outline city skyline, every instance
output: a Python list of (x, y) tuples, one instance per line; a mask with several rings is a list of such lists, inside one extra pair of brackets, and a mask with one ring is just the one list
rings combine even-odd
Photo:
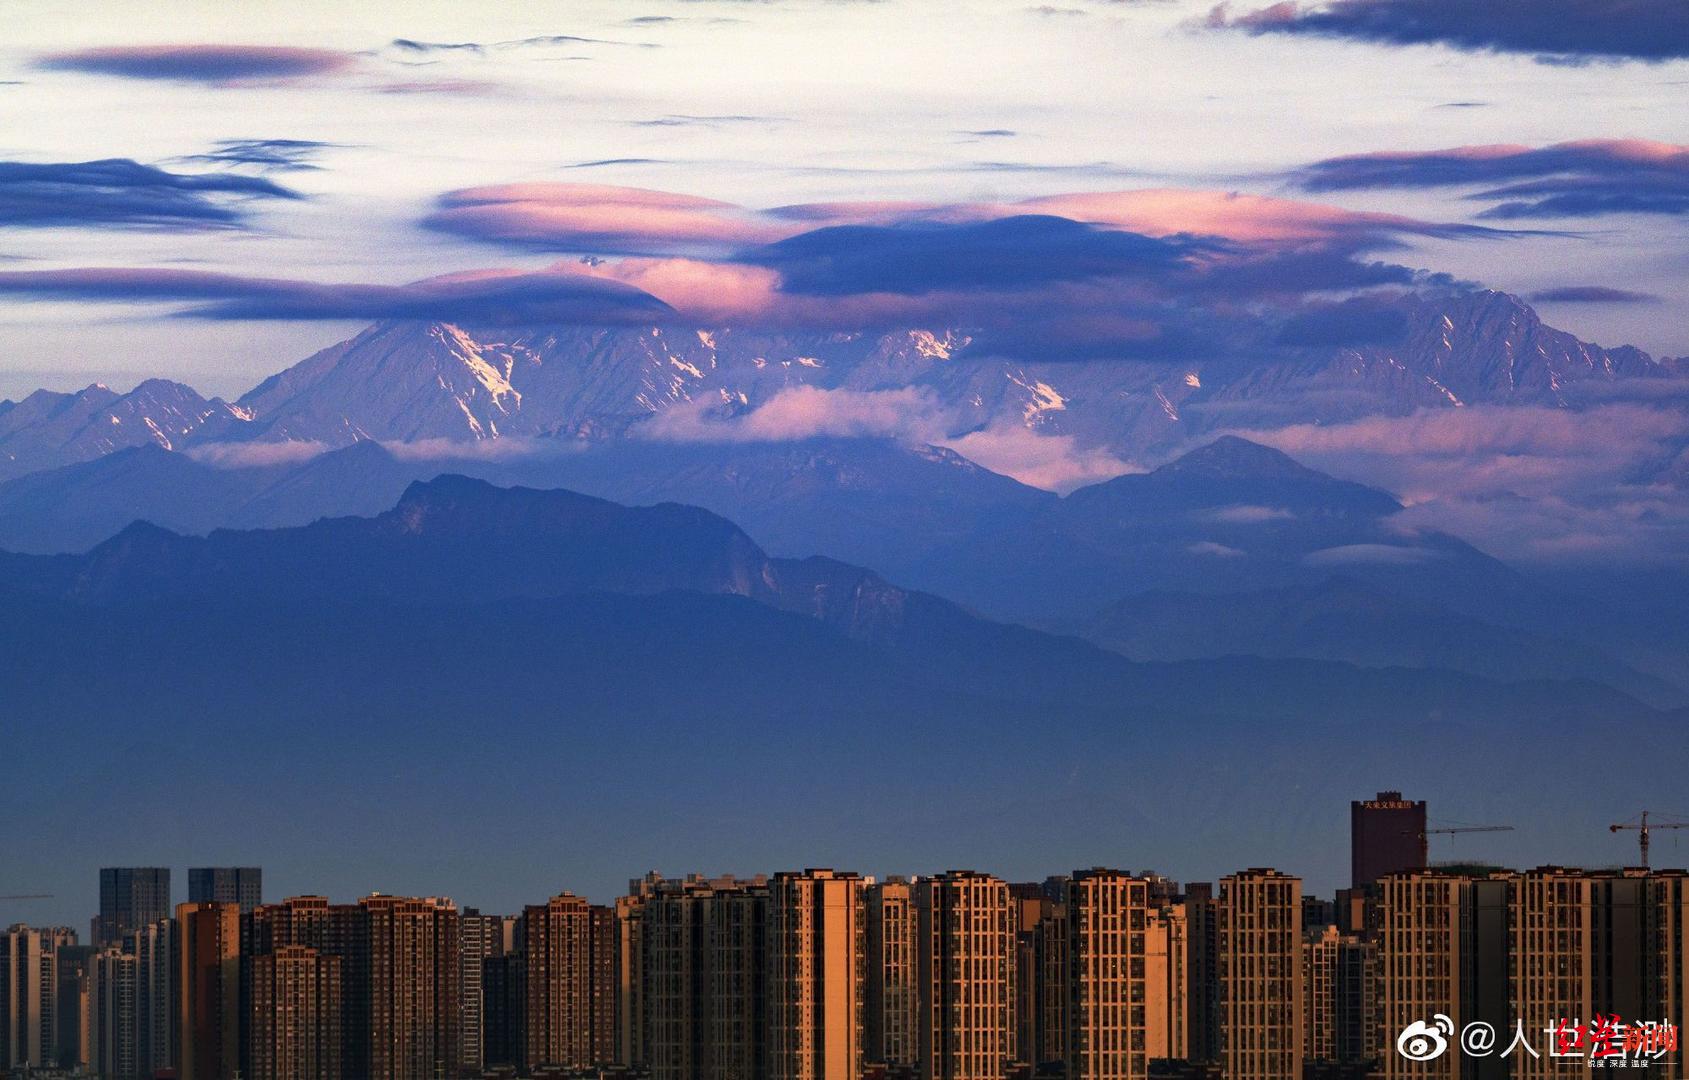
[[(1499, 871), (1581, 865), (1549, 856), (1504, 860), (1469, 847), (1464, 853), (1444, 851), (1448, 858), (1430, 858), (1432, 834), (1516, 832), (1517, 825), (1441, 824), (1446, 819), (1427, 814), (1425, 801), (1405, 800), (1401, 791), (1380, 791), (1373, 797), (1351, 801), (1345, 871), (1334, 876), (1308, 877), (1294, 863), (1280, 866), (1308, 885), (1307, 895), (1329, 896), (1363, 887), (1384, 874), (1409, 869), (1492, 867)], [(243, 908), (281, 896), (349, 895), (422, 895), (448, 897), (478, 911), (520, 910), (526, 901), (507, 887), (494, 903), (475, 889), (487, 889), (485, 883), (458, 890), (439, 880), (396, 891), (377, 881), (324, 891), (310, 869), (299, 868), (285, 879), (264, 871), (259, 860), (239, 868), (252, 880), (270, 883), (252, 887), (266, 890), (270, 899), (262, 901), (256, 892), (244, 894)], [(87, 926), (62, 897), (0, 899), (0, 924), (22, 921), (35, 925)], [(1653, 846), (1649, 861), (1656, 869), (1689, 868), (1689, 861), (1679, 856), (1673, 829), (1689, 829), (1689, 819), (1655, 813), (1653, 827), (1666, 830), (1664, 846)], [(860, 864), (841, 864), (873, 881), (912, 881), (956, 871), (979, 870), (980, 866), (866, 867)], [(1628, 852), (1632, 858), (1584, 865), (1593, 872), (1641, 867), (1636, 820), (1608, 832), (1614, 850)], [(1175, 866), (1143, 866), (1129, 860), (1095, 859), (1075, 865), (1133, 867), (1128, 873), (1161, 877), (1176, 881), (1219, 881), (1232, 867), (1210, 875), (1181, 874)], [(622, 876), (603, 882), (569, 881), (564, 889), (593, 903), (610, 903), (627, 879), (625, 867)], [(766, 863), (701, 871), (694, 866), (666, 879), (713, 878), (742, 879), (773, 874)], [(1046, 859), (1026, 872), (1004, 872), (1004, 881), (1041, 881), (1052, 871)], [(45, 917), (28, 909), (47, 899), (62, 916)], [(107, 876), (140, 873), (135, 867), (101, 868), (102, 882)], [(188, 881), (196, 874), (234, 873), (234, 867), (190, 869)], [(1003, 864), (986, 862), (985, 873), (1003, 873)], [(169, 882), (169, 867), (146, 871), (160, 874)], [(788, 870), (816, 863), (799, 859)], [(166, 908), (173, 911), (175, 900), (166, 896)], [(646, 872), (664, 876), (658, 868), (646, 867)]]
[[(1300, 878), (1264, 867), (1235, 871), (1213, 886), (1094, 867), (1020, 884), (973, 870), (882, 883), (852, 873), (816, 868), (749, 877), (633, 878), (612, 907), (564, 891), (511, 917), (489, 916), (439, 897), (368, 896), (349, 904), (310, 894), (257, 906), (189, 902), (105, 949), (79, 948), (74, 930), (10, 926), (0, 938), (0, 1066), (45, 1068), (81, 1060), (106, 1080), (130, 1080), (166, 1067), (192, 1078), (503, 1076), (608, 1069), (665, 1080), (768, 1076), (844, 1080), (883, 1072), (941, 1080), (1058, 1074), (1091, 1080), (1144, 1080), (1158, 1074), (1277, 1080), (1317, 1067), (1344, 1077), (1559, 1075), (1554, 1057), (1649, 1056), (1670, 1075), (1680, 1075), (1681, 980), (1689, 965), (1680, 932), (1689, 918), (1689, 871), (1469, 868), (1459, 873), (1408, 865), (1325, 903), (1305, 894)], [(1504, 1033), (1517, 1027), (1508, 1050), (1470, 1041), (1473, 1029)], [(1377, 848), (1378, 836), (1357, 828), (1355, 846)]]

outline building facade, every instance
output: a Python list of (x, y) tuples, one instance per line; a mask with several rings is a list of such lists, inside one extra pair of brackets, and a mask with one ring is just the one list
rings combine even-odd
[(98, 947), (121, 944), (124, 938), (135, 930), (169, 917), (172, 911), (170, 869), (161, 867), (116, 867), (100, 869), (100, 911), (93, 928), (92, 944)]
[(212, 867), (208, 868), (190, 868), (188, 872), (189, 902), (200, 903), (236, 903), (243, 912), (249, 912), (262, 904), (262, 870), (257, 867)]
[(1303, 1047), (1300, 879), (1269, 869), (1253, 869), (1223, 878), (1216, 906), (1218, 943), (1220, 1056), (1227, 1080), (1278, 1080), (1303, 1074)]
[(866, 998), (867, 922), (865, 883), (858, 875), (823, 868), (775, 874), (769, 885), (767, 960), (768, 970), (768, 1074), (771, 1080), (856, 1080), (863, 1065), (863, 1025)]
[(284, 945), (269, 953), (252, 958), (249, 1059), (251, 1080), (342, 1080), (341, 1038), (343, 959), (306, 946)]
[(923, 999), (919, 1033), (922, 1080), (999, 1080), (1008, 1064), (1017, 1060), (1016, 1024), (1014, 1016), (1017, 930), (1014, 904), (1006, 881), (974, 871), (953, 871), (922, 880), (917, 887), (920, 946), (918, 976)]
[(242, 1015), (241, 1004), (241, 921), (237, 904), (186, 904), (176, 908), (179, 1051), (178, 1074), (181, 1080), (233, 1080), (240, 1067)]

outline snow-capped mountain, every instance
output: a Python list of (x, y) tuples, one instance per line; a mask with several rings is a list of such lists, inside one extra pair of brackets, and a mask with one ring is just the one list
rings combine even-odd
[(169, 449), (224, 440), (303, 441), (342, 447), (361, 440), (475, 442), (513, 436), (611, 439), (648, 430), (652, 421), (679, 407), (723, 420), (753, 412), (792, 387), (856, 391), (913, 390), (926, 411), (926, 440), (1006, 425), (1021, 426), (1142, 462), (1163, 460), (1214, 431), (1348, 420), (1478, 404), (1577, 406), (1646, 381), (1689, 381), (1689, 363), (1655, 359), (1632, 347), (1603, 349), (1543, 324), (1527, 303), (1505, 293), (1479, 292), (1402, 302), (1403, 333), (1393, 346), (1284, 348), (1256, 361), (1018, 361), (982, 354), (964, 329), (924, 329), (855, 333), (782, 333), (686, 326), (481, 328), (440, 323), (394, 322), (376, 325), (271, 377), (231, 405), (163, 380), (148, 381), (124, 396), (98, 385), (74, 394), (39, 392), (18, 403), (0, 403), (0, 479), (83, 460), (149, 442)]
[(220, 400), (203, 398), (189, 386), (160, 379), (145, 381), (124, 395), (98, 383), (70, 394), (40, 390), (17, 402), (0, 402), (0, 479), (99, 457), (126, 448), (153, 444), (168, 450), (179, 449), (197, 440), (225, 438), (251, 418), (245, 410)]
[(243, 438), (314, 440), (339, 445), (356, 440), (478, 440), (507, 436), (617, 436), (683, 403), (698, 403), (723, 416), (754, 411), (781, 390), (796, 386), (863, 391), (916, 388), (928, 394), (953, 434), (1008, 423), (1075, 438), (1138, 459), (1154, 459), (1215, 429), (1350, 419), (1476, 404), (1578, 405), (1596, 384), (1684, 377), (1681, 366), (1629, 348), (1604, 349), (1544, 325), (1527, 303), (1505, 293), (1483, 292), (1403, 303), (1401, 341), (1388, 346), (1289, 349), (1255, 363), (1077, 361), (1025, 363), (979, 354), (965, 331), (924, 329), (854, 334), (782, 334), (670, 326), (623, 329), (560, 327), (486, 330), (442, 324), (389, 323), (376, 326), (271, 378), (238, 401), (255, 418)]

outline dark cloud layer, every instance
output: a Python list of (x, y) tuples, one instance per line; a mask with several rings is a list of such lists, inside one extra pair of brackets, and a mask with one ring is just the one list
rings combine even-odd
[(671, 192), (598, 185), (535, 183), (468, 189), (445, 194), (426, 226), (500, 245), (613, 258), (592, 271), (634, 284), (698, 321), (856, 331), (911, 325), (966, 327), (980, 348), (1022, 358), (1246, 357), (1314, 342), (1365, 344), (1381, 340), (1391, 316), (1351, 309), (1323, 310), (1346, 296), (1461, 287), (1458, 282), (1375, 257), (1413, 235), (1490, 239), (1507, 233), (1223, 192), (1152, 190), (1055, 195), (1018, 203), (839, 202), (758, 210)]
[(103, 302), (174, 302), (190, 304), (184, 315), (215, 320), (320, 320), (421, 319), (496, 324), (546, 322), (622, 323), (660, 318), (669, 312), (667, 305), (636, 289), (616, 282), (561, 271), (465, 273), (394, 286), (356, 283), (325, 283), (156, 268), (83, 268), (62, 270), (0, 272), (0, 293)]
[(338, 72), (356, 65), (357, 57), (339, 50), (263, 45), (178, 44), (150, 46), (110, 46), (52, 54), (39, 58), (39, 67), (140, 79), (199, 82), (219, 84), (253, 81), (283, 80)]
[(780, 271), (786, 290), (823, 295), (875, 292), (918, 294), (954, 289), (1026, 287), (1053, 282), (1168, 274), (1182, 266), (1201, 245), (1192, 240), (1162, 240), (1127, 232), (1100, 229), (1056, 216), (1026, 215), (964, 225), (834, 226), (804, 233), (743, 254), (742, 261)]
[(1572, 285), (1543, 290), (1532, 294), (1530, 299), (1536, 302), (1577, 303), (1659, 303), (1662, 298), (1653, 294), (1596, 285)]
[(1327, 159), (1298, 170), (1291, 179), (1306, 191), (1482, 187), (1468, 197), (1492, 204), (1479, 216), (1492, 219), (1589, 216), (1616, 213), (1689, 214), (1689, 147), (1639, 140), (1586, 140), (1534, 148), (1519, 146), (1472, 146), (1433, 151), (1360, 154)]
[(225, 228), (239, 225), (244, 217), (240, 201), (257, 198), (294, 199), (301, 197), (268, 179), (224, 173), (200, 174), (175, 173), (126, 159), (110, 159), (92, 162), (40, 164), (0, 161), (0, 225), (27, 226), (116, 226), (167, 228)]
[(1460, 49), (1528, 54), (1568, 63), (1600, 59), (1660, 61), (1689, 57), (1689, 5), (1680, 0), (1330, 0), (1324, 4), (1288, 1), (1234, 15), (1226, 3), (1212, 9), (1207, 24), (1257, 34), (1278, 33), (1340, 38), (1392, 45), (1441, 44)]

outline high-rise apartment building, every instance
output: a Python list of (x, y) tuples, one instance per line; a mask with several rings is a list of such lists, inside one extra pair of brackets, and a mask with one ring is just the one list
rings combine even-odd
[(56, 1066), (58, 1057), (58, 975), (55, 945), (60, 938), (51, 930), (43, 930), (17, 924), (0, 933), (0, 1010), (0, 1069), (27, 1068), (39, 1069)]
[(867, 886), (867, 975), (864, 1032), (864, 1056), (867, 1061), (896, 1066), (913, 1066), (918, 1060), (919, 998), (917, 984), (918, 923), (913, 885), (905, 879), (895, 878)]
[(76, 932), (67, 927), (55, 927), (44, 931), (46, 946), (53, 951), (57, 982), (55, 1012), (57, 1060), (61, 1067), (73, 1069), (88, 1065), (94, 1052), (92, 994), (93, 962), (97, 949), (92, 946), (78, 944)]
[(1426, 868), (1426, 803), (1406, 800), (1399, 791), (1382, 791), (1371, 800), (1356, 800), (1351, 803), (1351, 883), (1357, 888), (1370, 885), (1386, 874)]
[(458, 911), (450, 901), (436, 898), (413, 898), (373, 895), (358, 902), (363, 927), (352, 924), (353, 956), (330, 946), (352, 969), (345, 977), (348, 992), (360, 999), (352, 1020), (362, 1028), (358, 1041), (367, 1049), (366, 1066), (347, 1075), (368, 1077), (372, 1080), (405, 1080), (442, 1074), (454, 1068), (458, 1058)]
[[(1652, 926), (1650, 983), (1655, 995), (1639, 1014), (1652, 1022), (1672, 1024), (1680, 1034), (1689, 1031), (1689, 874), (1680, 869), (1652, 872), (1647, 879), (1647, 906)], [(1689, 1053), (1680, 1048), (1678, 1070), (1681, 1075), (1689, 1075)]]
[[(1030, 882), (1010, 883), (1010, 896), (1015, 907), (1016, 933), (1016, 961), (1014, 1014), (1016, 1027), (1015, 1042), (1020, 1059), (1031, 1065), (1050, 1064), (1064, 1060), (1065, 1032), (1046, 1031), (1046, 1020), (1065, 1025), (1065, 996), (1059, 993), (1060, 972), (1053, 973), (1059, 982), (1053, 985), (1044, 974), (1046, 939), (1051, 932), (1050, 922), (1060, 909), (1064, 878), (1053, 878), (1041, 883)], [(1046, 998), (1063, 997), (1063, 1007), (1050, 1011)]]
[(1186, 887), (1182, 905), (1185, 913), (1188, 963), (1187, 1030), (1187, 1059), (1196, 1062), (1218, 1061), (1220, 1054), (1219, 1014), (1218, 907), (1211, 883), (1190, 883)]
[(483, 1002), (483, 1056), (488, 1067), (520, 1067), (524, 1049), (523, 1028), (526, 1001), (522, 973), (523, 958), (521, 951), (514, 944), (505, 954), (485, 959), (482, 970)]
[(579, 1067), (608, 1063), (614, 1055), (614, 911), (565, 892), (545, 904), (526, 907), (521, 922), (526, 1004), (524, 1063), (531, 1068), (540, 1065)]
[(459, 978), (459, 1070), (468, 1075), (479, 1075), (488, 1063), (486, 1053), (487, 1001), (485, 972), (488, 963), (504, 956), (513, 948), (516, 918), (509, 916), (483, 914), (474, 908), (467, 908), (461, 913), (458, 962)]
[(1146, 1008), (1145, 1049), (1149, 1062), (1183, 1060), (1189, 1057), (1189, 946), (1186, 908), (1181, 904), (1165, 901), (1157, 903), (1152, 893), (1151, 906), (1148, 916), (1145, 956), (1145, 1002)]
[(1066, 878), (1052, 878), (1044, 883), (1043, 892), (1055, 899), (1047, 910), (1040, 910), (1040, 918), (1033, 935), (1035, 954), (1033, 966), (1038, 980), (1032, 996), (1037, 1013), (1033, 1026), (1034, 1044), (1030, 1051), (1021, 1047), (1022, 1056), (1031, 1058), (1035, 1064), (1047, 1067), (1057, 1063), (1066, 1068), (1071, 1003), (1067, 985), (1070, 942), (1068, 934), (1068, 910), (1064, 899)]
[(917, 889), (920, 947), (918, 974), (923, 1000), (919, 1034), (922, 1080), (999, 1080), (1008, 1064), (1017, 1058), (1014, 1010), (1016, 962), (1015, 907), (1006, 881), (974, 871), (952, 871), (920, 881)]
[(1075, 872), (1067, 881), (1064, 892), (1068, 945), (1065, 981), (1068, 1000), (1067, 1073), (1069, 1080), (1140, 1080), (1148, 1075), (1147, 1035), (1148, 1011), (1147, 992), (1148, 882), (1115, 870), (1095, 868)]
[(650, 1051), (650, 1007), (646, 993), (645, 904), (663, 882), (662, 876), (653, 872), (640, 879), (630, 880), (628, 894), (617, 899), (613, 908), (615, 928), (614, 969), (615, 1061), (625, 1067), (648, 1066)]
[(766, 1036), (768, 883), (762, 879), (692, 879), (664, 883), (646, 900), (643, 918), (649, 1015), (650, 1059), (653, 1080), (764, 1080), (767, 1074)]
[(233, 1080), (240, 1066), (241, 1030), (241, 954), (240, 909), (236, 904), (186, 904), (176, 907), (178, 965), (179, 1080)]
[(342, 958), (302, 945), (285, 945), (251, 959), (249, 1045), (250, 1080), (342, 1080), (341, 1020)]
[(768, 1074), (771, 1080), (854, 1080), (861, 1074), (867, 952), (865, 883), (859, 875), (824, 869), (776, 873), (769, 885), (767, 956), (768, 976)]
[(1358, 935), (1342, 932), (1334, 923), (1305, 933), (1303, 962), (1304, 1008), (1304, 1055), (1307, 1062), (1331, 1065), (1357, 1065), (1379, 1057), (1374, 1045), (1378, 1029), (1374, 1016), (1374, 996), (1377, 979), (1375, 946)]
[(139, 959), (134, 955), (113, 947), (95, 953), (90, 965), (90, 1010), (91, 1048), (86, 1061), (94, 1074), (104, 1080), (144, 1080), (152, 1075), (142, 1064), (139, 1025)]
[(100, 912), (93, 925), (92, 944), (98, 947), (121, 944), (126, 935), (140, 928), (169, 917), (171, 913), (170, 869), (155, 867), (117, 867), (100, 869)]
[(1251, 869), (1223, 878), (1217, 905), (1220, 1055), (1227, 1080), (1281, 1080), (1302, 1075), (1303, 1051), (1300, 879), (1269, 869)]
[[(1512, 1010), (1538, 1033), (1561, 1024), (1587, 1024), (1600, 1017), (1658, 1022), (1669, 1009), (1665, 995), (1681, 992), (1683, 942), (1660, 935), (1659, 929), (1671, 922), (1672, 914), (1658, 903), (1662, 890), (1645, 869), (1593, 873), (1550, 866), (1510, 876), (1509, 998)], [(1538, 1080), (1596, 1067), (1595, 1049), (1579, 1038), (1580, 1058), (1574, 1061), (1544, 1057), (1518, 1059), (1512, 1074), (1517, 1080)], [(1669, 1070), (1681, 1065), (1659, 1063)]]
[(136, 957), (136, 1017), (138, 1073), (145, 1078), (175, 1068), (178, 1057), (179, 1021), (178, 966), (176, 956), (176, 922), (172, 919), (163, 919), (130, 933), (124, 949)]
[(213, 867), (209, 868), (190, 868), (188, 872), (189, 901), (196, 903), (236, 903), (243, 912), (249, 912), (262, 904), (262, 870), (257, 867)]

